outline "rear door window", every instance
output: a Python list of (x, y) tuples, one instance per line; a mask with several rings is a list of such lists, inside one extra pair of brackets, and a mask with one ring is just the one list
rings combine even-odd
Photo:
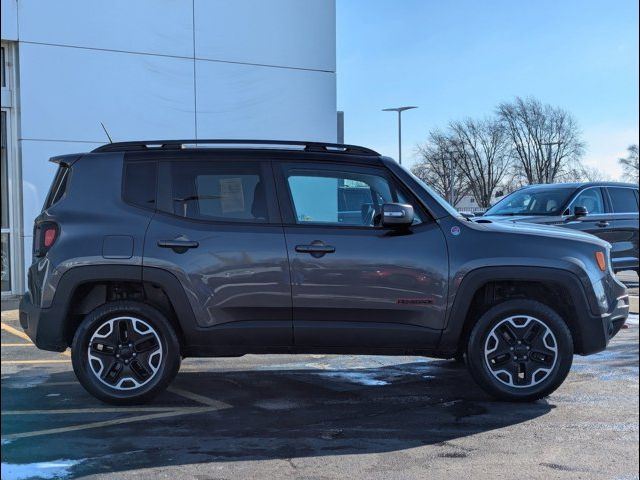
[(608, 187), (609, 196), (610, 196), (614, 213), (638, 213), (638, 201), (634, 189), (630, 188), (624, 188)]
[(270, 219), (270, 208), (268, 203), (267, 172), (260, 162), (219, 161), (196, 160), (194, 161), (177, 161), (161, 162), (160, 173), (161, 194), (163, 198), (161, 209), (176, 216), (198, 220), (224, 222), (268, 223)]

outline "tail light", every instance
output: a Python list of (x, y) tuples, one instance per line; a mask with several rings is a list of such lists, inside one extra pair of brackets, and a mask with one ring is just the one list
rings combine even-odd
[(34, 235), (34, 248), (33, 250), (34, 256), (39, 257), (45, 256), (48, 251), (55, 243), (59, 235), (59, 228), (57, 224), (53, 222), (46, 222), (36, 225)]

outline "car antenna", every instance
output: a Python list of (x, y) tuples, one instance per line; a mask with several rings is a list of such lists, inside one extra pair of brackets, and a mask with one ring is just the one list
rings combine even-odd
[(107, 137), (108, 137), (109, 143), (113, 143), (112, 139), (107, 130), (105, 126), (101, 121), (100, 123), (101, 125)]

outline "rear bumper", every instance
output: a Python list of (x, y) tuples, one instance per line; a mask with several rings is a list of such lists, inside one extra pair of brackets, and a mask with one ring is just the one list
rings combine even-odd
[(65, 351), (68, 345), (68, 343), (65, 338), (63, 326), (61, 320), (61, 313), (55, 308), (42, 309), (33, 304), (30, 292), (28, 292), (22, 297), (19, 308), (19, 318), (21, 326), (36, 346), (40, 349), (59, 352)]

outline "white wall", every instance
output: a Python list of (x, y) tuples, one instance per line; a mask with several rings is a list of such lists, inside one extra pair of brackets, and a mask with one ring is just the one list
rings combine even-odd
[(234, 0), (230, 9), (230, 2), (226, 0), (195, 0), (195, 49), (197, 58), (225, 61), (300, 68), (330, 72), (335, 72), (336, 61), (335, 56), (335, 1), (328, 0)]
[(168, 138), (244, 138), (336, 141), (335, 0), (113, 0), (109, 2), (81, 0), (2, 0), (2, 39), (18, 40), (19, 149), (22, 160), (24, 237), (30, 242), (33, 218), (38, 214), (49, 187), (53, 169), (46, 160), (52, 155), (89, 150), (106, 139), (99, 122), (104, 122), (115, 141)]

